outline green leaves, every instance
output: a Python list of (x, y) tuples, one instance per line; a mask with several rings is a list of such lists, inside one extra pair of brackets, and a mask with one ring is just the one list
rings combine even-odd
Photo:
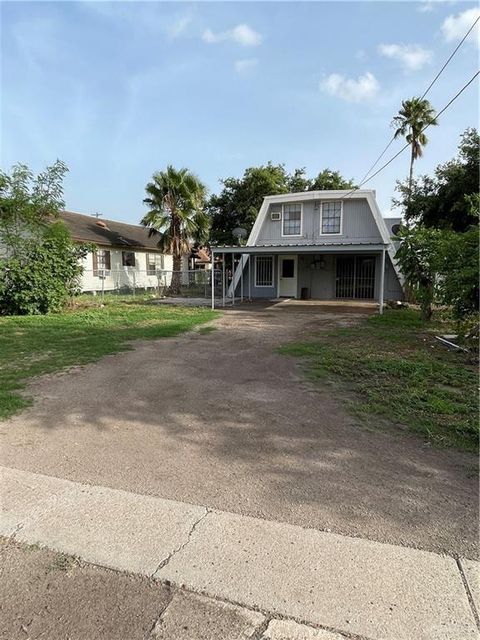
[(205, 242), (209, 226), (209, 221), (204, 210), (206, 188), (198, 178), (186, 168), (177, 170), (173, 166), (169, 165), (166, 170), (155, 173), (146, 187), (147, 196), (143, 201), (150, 209), (140, 222), (145, 226), (151, 229), (151, 233), (158, 236), (158, 244), (161, 249), (173, 254), (177, 259), (190, 248), (193, 242)]
[(0, 313), (4, 315), (35, 315), (61, 311), (71, 297), (79, 291), (79, 277), (83, 269), (79, 260), (85, 256), (88, 246), (73, 244), (62, 225), (53, 225), (42, 240), (26, 240), (22, 247), (22, 252), (0, 261)]
[(402, 208), (405, 212), (407, 221), (412, 221), (420, 223), (426, 226), (447, 229), (464, 233), (473, 224), (478, 224), (479, 198), (479, 157), (480, 139), (476, 129), (470, 128), (462, 134), (457, 157), (443, 164), (437, 166), (433, 176), (423, 176), (413, 181), (410, 195), (408, 182), (398, 182), (396, 189), (400, 196), (393, 204)]
[(59, 211), (64, 207), (63, 196), (63, 178), (68, 169), (63, 162), (57, 160), (54, 164), (48, 167), (36, 177), (26, 165), (17, 164), (12, 167), (10, 174), (0, 170), (0, 243), (6, 248), (7, 254), (11, 255), (21, 252), (23, 242), (28, 238), (41, 237), (45, 229), (48, 220), (57, 216)]
[(449, 306), (455, 319), (459, 320), (477, 312), (479, 301), (479, 246), (478, 227), (474, 227), (463, 233), (456, 233), (449, 230), (428, 228), (420, 225), (412, 228), (402, 227), (398, 237), (402, 242), (395, 257), (406, 280), (422, 307), (425, 317), (430, 317), (432, 302)]

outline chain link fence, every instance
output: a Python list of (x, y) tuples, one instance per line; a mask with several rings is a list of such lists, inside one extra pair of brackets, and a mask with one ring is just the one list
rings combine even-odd
[(227, 276), (225, 284), (222, 283), (222, 270), (197, 270), (171, 271), (161, 270), (153, 271), (139, 270), (127, 267), (119, 270), (108, 270), (104, 269), (92, 270), (85, 270), (81, 277), (81, 287), (82, 293), (103, 296), (107, 295), (132, 296), (149, 294), (157, 298), (196, 298), (206, 300), (211, 298), (212, 292), (212, 274), (214, 279), (214, 297), (221, 297), (224, 287), (228, 289), (229, 282)]

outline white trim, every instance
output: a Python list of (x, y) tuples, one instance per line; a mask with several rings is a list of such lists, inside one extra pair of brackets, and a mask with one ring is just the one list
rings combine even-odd
[[(375, 200), (375, 191), (371, 190), (359, 190), (352, 192), (351, 188), (350, 190), (313, 191), (277, 195), (265, 197), (262, 204), (246, 244), (246, 246), (255, 246), (259, 236), (268, 211), (269, 205), (273, 203), (292, 203), (299, 200), (303, 202), (313, 200), (342, 200), (349, 194), (348, 199), (361, 199), (366, 198), (369, 204), (382, 237), (386, 242), (390, 242), (385, 224), (381, 220), (381, 215)], [(380, 228), (382, 224), (385, 233), (383, 234)]]
[[(262, 256), (255, 255), (255, 266), (254, 273), (255, 277), (254, 280), (254, 284), (255, 288), (274, 288), (274, 256), (270, 254), (271, 255), (260, 255)], [(271, 268), (271, 284), (267, 285), (261, 285), (257, 284), (257, 261), (259, 257), (264, 258), (270, 258), (272, 267)]]
[(344, 208), (344, 204), (342, 200), (334, 200), (333, 204), (339, 201), (341, 206), (340, 213), (340, 231), (333, 233), (322, 233), (323, 219), (323, 205), (328, 203), (329, 204), (333, 203), (325, 200), (320, 202), (320, 224), (319, 231), (318, 235), (322, 237), (338, 236), (343, 235), (343, 226)]
[(246, 244), (248, 246), (255, 246), (267, 214), (270, 203), (294, 202), (300, 200), (304, 202), (312, 200), (337, 200), (366, 199), (368, 203), (380, 234), (384, 243), (388, 245), (388, 253), (401, 284), (405, 281), (394, 258), (395, 252), (389, 233), (378, 206), (376, 199), (374, 190), (365, 190), (359, 189), (354, 191), (350, 190), (312, 191), (278, 195), (265, 197), (262, 204)]
[[(298, 256), (294, 254), (292, 255), (278, 255), (278, 280), (277, 297), (290, 297), (297, 298), (298, 282)], [(293, 296), (286, 295), (282, 296), (281, 291), (281, 268), (283, 258), (288, 259), (294, 259), (294, 277), (295, 283), (294, 292)]]
[(291, 238), (298, 237), (303, 237), (303, 204), (304, 203), (300, 202), (300, 234), (285, 234), (284, 231), (285, 216), (284, 207), (293, 204), (298, 204), (296, 203), (286, 202), (282, 204), (281, 232), (281, 237)]

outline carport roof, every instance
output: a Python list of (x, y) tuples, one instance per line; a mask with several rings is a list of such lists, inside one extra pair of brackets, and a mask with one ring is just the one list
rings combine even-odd
[(381, 251), (389, 245), (383, 243), (353, 242), (341, 242), (333, 244), (329, 243), (301, 244), (273, 244), (257, 246), (223, 246), (211, 247), (211, 251), (217, 255), (222, 253), (229, 254), (235, 253), (240, 254), (266, 254), (305, 253), (322, 253), (327, 252), (332, 253), (350, 251)]

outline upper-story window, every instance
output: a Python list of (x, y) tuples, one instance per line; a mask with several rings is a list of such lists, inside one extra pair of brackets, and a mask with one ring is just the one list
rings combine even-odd
[(300, 204), (287, 204), (283, 205), (282, 236), (297, 236), (301, 235), (302, 229), (302, 205)]
[(321, 208), (321, 235), (336, 234), (341, 234), (342, 230), (342, 202), (323, 202)]

